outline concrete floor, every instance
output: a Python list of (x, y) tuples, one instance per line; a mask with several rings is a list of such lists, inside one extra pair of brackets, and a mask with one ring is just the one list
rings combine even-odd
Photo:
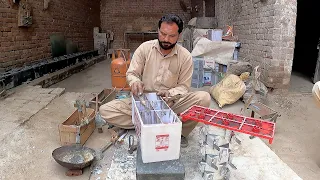
[[(278, 119), (274, 143), (271, 145), (267, 144), (274, 152), (298, 174), (302, 178), (308, 180), (316, 180), (320, 175), (320, 169), (317, 163), (320, 163), (320, 157), (318, 151), (320, 148), (320, 132), (320, 121), (318, 121), (320, 115), (320, 111), (315, 105), (311, 95), (312, 83), (298, 73), (294, 73), (292, 77), (291, 86), (288, 94), (269, 94), (267, 105), (278, 111), (282, 115)], [(110, 74), (110, 62), (107, 60), (93, 66), (51, 87), (61, 87), (66, 88), (66, 91), (77, 92), (96, 92), (105, 87), (111, 87)], [(228, 105), (224, 109), (229, 107)]]
[(298, 72), (292, 72), (291, 77), (289, 92), (296, 93), (310, 93), (313, 87), (313, 84), (310, 77), (308, 77), (305, 75)]
[[(0, 170), (0, 179), (71, 179), (64, 175), (65, 169), (56, 163), (51, 156), (52, 151), (56, 148), (60, 146), (59, 141), (58, 124), (62, 122), (74, 111), (73, 104), (76, 98), (91, 97), (91, 92), (99, 92), (104, 88), (111, 87), (110, 74), (110, 61), (106, 60), (101, 62), (54, 85), (49, 88), (61, 87), (66, 88), (67, 92), (55, 99), (45, 99), (45, 105), (34, 110), (35, 114), (27, 117), (27, 119), (21, 121), (21, 117), (14, 116), (17, 120), (3, 120), (1, 131), (6, 130), (6, 134), (0, 134)], [(239, 157), (234, 164), (240, 168), (235, 174), (239, 176), (233, 179), (299, 179), (294, 172), (303, 179), (312, 180), (320, 179), (320, 170), (316, 163), (320, 162), (317, 151), (320, 147), (319, 138), (320, 121), (316, 121), (320, 118), (320, 111), (316, 107), (310, 94), (296, 92), (294, 93), (275, 95), (269, 94), (268, 105), (279, 112), (282, 116), (278, 118), (275, 137), (273, 144), (261, 143), (266, 141), (256, 138), (252, 140), (248, 140), (247, 136), (240, 135), (245, 145), (239, 149), (238, 153)], [(122, 162), (128, 160), (128, 155), (124, 159), (119, 156), (121, 150), (121, 148), (110, 149), (107, 153), (115, 152), (114, 156), (106, 154), (104, 160), (104, 170), (114, 170), (118, 168), (116, 161)], [(99, 134), (95, 131), (88, 141), (88, 146), (96, 149), (102, 147), (108, 139), (108, 134)], [(223, 110), (235, 113), (239, 113), (239, 109), (244, 105), (239, 100), (236, 104), (224, 107)], [(183, 154), (187, 154), (191, 152), (196, 154), (197, 150), (195, 146), (191, 146), (188, 150), (182, 150)], [(88, 179), (90, 170), (86, 169), (83, 176), (72, 178), (73, 179)], [(195, 166), (186, 164), (188, 170), (195, 170)], [(188, 179), (195, 179), (197, 175), (188, 173), (187, 177), (194, 177)], [(124, 174), (129, 175), (127, 179), (134, 179), (129, 171)], [(7, 107), (7, 102), (1, 102), (0, 107)], [(197, 138), (191, 138), (189, 142), (197, 142)], [(217, 108), (216, 102), (212, 102), (211, 107)], [(183, 159), (193, 159), (185, 155)], [(132, 165), (126, 169), (132, 170)], [(267, 145), (274, 151), (268, 150)], [(117, 157), (111, 161), (110, 157)], [(31, 97), (27, 93), (25, 97)], [(0, 114), (6, 114), (5, 110)], [(27, 104), (24, 108), (28, 108)]]
[(276, 109), (282, 114), (277, 123), (276, 137), (274, 143), (270, 148), (285, 162), (301, 177), (304, 179), (308, 179), (312, 180), (319, 179), (320, 175), (320, 170), (319, 166), (320, 160), (319, 152), (320, 146), (320, 132), (319, 134), (320, 126), (319, 118), (320, 110), (315, 105), (313, 100), (310, 94), (302, 94), (297, 93), (293, 94), (289, 94), (285, 96), (278, 96), (272, 97), (268, 100), (273, 101), (271, 108), (272, 107)]
[(80, 72), (81, 73), (74, 74), (68, 78), (58, 83), (51, 86), (51, 88), (61, 87), (65, 87), (66, 92), (85, 92), (89, 93), (98, 92), (105, 88), (112, 88), (111, 83), (110, 60), (105, 60), (105, 61), (95, 64), (92, 66)]

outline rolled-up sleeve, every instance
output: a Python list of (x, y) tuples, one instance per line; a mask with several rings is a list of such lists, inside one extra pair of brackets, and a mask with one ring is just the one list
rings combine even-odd
[(170, 95), (173, 96), (179, 94), (183, 95), (184, 94), (188, 93), (190, 90), (192, 78), (193, 70), (193, 65), (192, 56), (190, 55), (191, 56), (187, 56), (186, 59), (183, 64), (181, 70), (176, 87), (169, 89)]
[(141, 81), (143, 69), (144, 67), (145, 57), (143, 51), (143, 47), (141, 46), (137, 48), (133, 55), (132, 60), (131, 59), (130, 65), (126, 73), (126, 78), (129, 85), (131, 88), (131, 86), (134, 82)]

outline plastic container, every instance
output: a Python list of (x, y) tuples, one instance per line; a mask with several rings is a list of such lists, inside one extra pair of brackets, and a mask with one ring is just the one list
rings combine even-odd
[(222, 77), (222, 73), (218, 71), (211, 69), (209, 69), (205, 68), (204, 71), (203, 80), (204, 78), (203, 85), (204, 86), (211, 86), (215, 85), (221, 81)]
[(212, 69), (204, 69), (204, 78), (203, 76), (204, 80), (203, 85), (205, 86), (209, 86), (213, 85), (214, 81), (214, 73)]
[(193, 62), (194, 68), (193, 66), (194, 71), (203, 71), (205, 62), (203, 57), (193, 57)]
[(135, 126), (136, 133), (138, 138), (138, 142), (140, 143), (142, 159), (143, 163), (147, 163), (163, 161), (174, 160), (179, 159), (180, 153), (181, 133), (182, 127), (182, 123), (176, 114), (172, 110), (165, 102), (162, 98), (156, 95), (156, 93), (146, 93), (140, 98), (133, 96), (132, 101), (132, 121)]
[(208, 39), (212, 41), (222, 41), (223, 30), (221, 29), (211, 29), (209, 30), (208, 31)]
[(204, 72), (204, 58), (200, 57), (193, 57), (193, 65), (194, 63), (193, 72), (191, 86), (194, 88), (198, 88), (203, 87), (203, 82), (204, 82), (203, 78)]
[(204, 79), (204, 72), (203, 70), (201, 71), (194, 70), (192, 76), (191, 86), (194, 88), (198, 88), (203, 87)]
[(275, 130), (275, 123), (260, 119), (249, 117), (244, 116), (218, 110), (208, 108), (200, 106), (194, 105), (185, 111), (180, 114), (182, 121), (190, 120), (200, 122), (205, 124), (214, 126), (230, 130), (237, 132), (243, 133), (262, 138), (269, 140), (269, 144), (271, 144), (274, 138)]

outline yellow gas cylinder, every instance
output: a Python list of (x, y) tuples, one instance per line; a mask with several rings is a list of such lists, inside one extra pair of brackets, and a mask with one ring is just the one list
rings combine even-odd
[[(114, 51), (112, 55), (111, 70), (111, 77), (112, 87), (113, 87), (119, 90), (130, 90), (130, 88), (126, 80), (126, 73), (129, 67), (130, 63), (130, 50), (128, 49), (118, 49)], [(117, 52), (117, 58), (115, 53), (115, 52)]]

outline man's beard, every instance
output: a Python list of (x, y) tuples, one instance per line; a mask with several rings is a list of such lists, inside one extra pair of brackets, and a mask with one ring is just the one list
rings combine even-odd
[(176, 43), (172, 44), (169, 42), (161, 41), (158, 39), (160, 47), (165, 50), (169, 50), (173, 48), (175, 48), (173, 47), (177, 44)]

